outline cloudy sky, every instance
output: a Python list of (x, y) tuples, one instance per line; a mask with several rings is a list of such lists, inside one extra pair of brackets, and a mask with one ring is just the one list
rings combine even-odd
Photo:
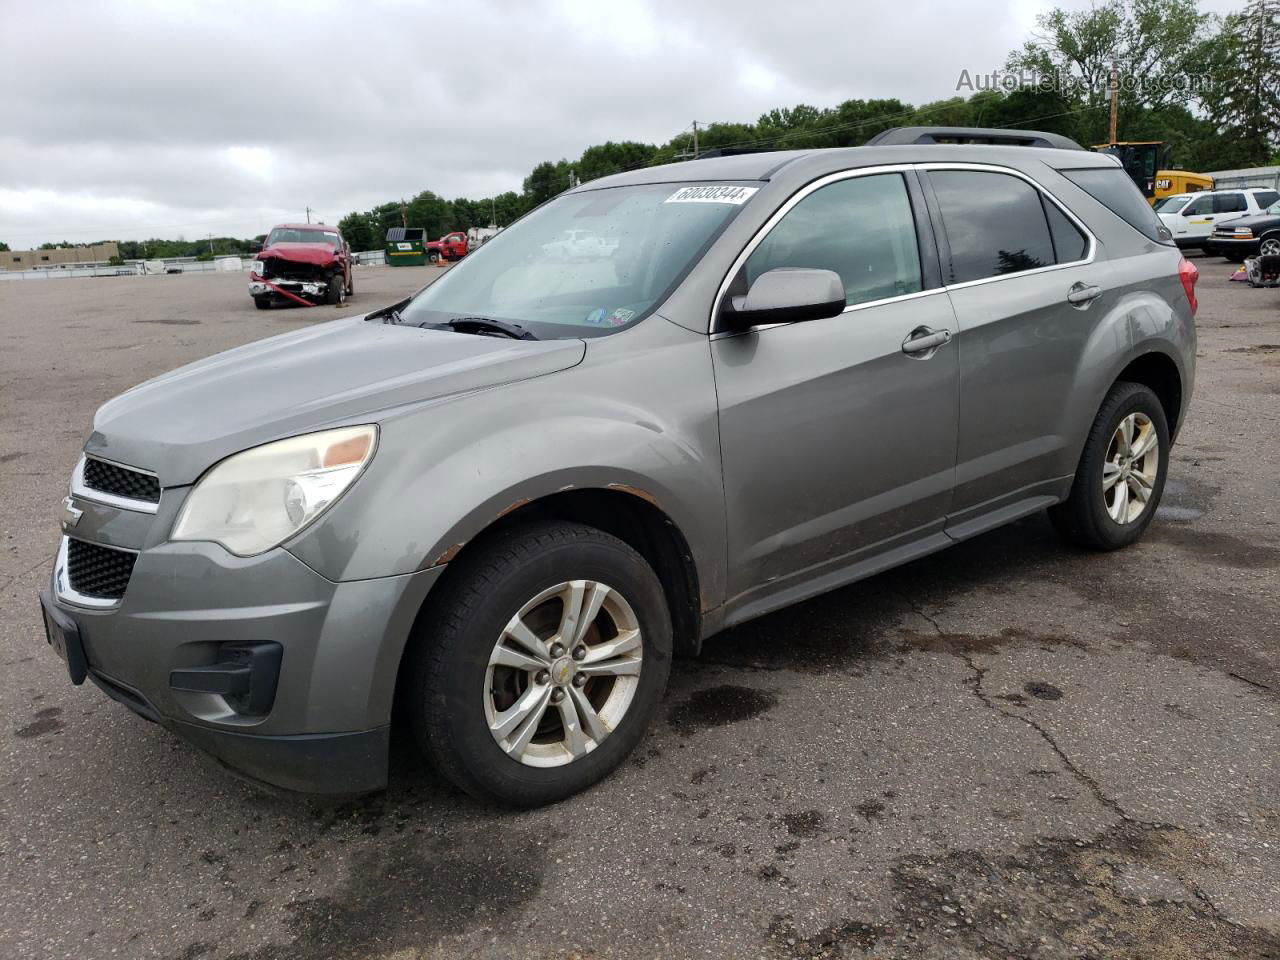
[[(577, 156), (585, 146), (609, 139), (667, 140), (692, 121), (750, 121), (769, 108), (802, 102), (827, 107), (846, 99), (895, 96), (914, 103), (953, 96), (960, 71), (990, 72), (1025, 38), (1045, 0), (898, 0), (889, 4), (835, 0), (565, 0), (558, 2), (283, 3), (77, 2), (0, 0), (0, 76), (7, 94), (0, 103), (0, 239), (16, 249), (45, 241), (258, 234), (279, 220), (300, 220), (307, 205), (329, 223), (352, 211), (429, 188), (449, 198), (515, 190), (536, 161)], [(1224, 13), (1244, 0), (1201, 0), (1202, 8)]]

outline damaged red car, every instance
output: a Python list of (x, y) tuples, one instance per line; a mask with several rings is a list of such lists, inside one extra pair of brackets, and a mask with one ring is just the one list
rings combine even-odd
[(322, 224), (282, 224), (273, 227), (252, 265), (249, 291), (257, 309), (266, 309), (276, 303), (303, 301), (313, 304), (340, 304), (353, 294), (351, 250), (338, 229)]

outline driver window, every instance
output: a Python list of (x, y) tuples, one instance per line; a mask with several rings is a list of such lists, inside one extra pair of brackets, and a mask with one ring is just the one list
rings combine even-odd
[(844, 284), (847, 306), (921, 291), (922, 281), (916, 231), (906, 185), (900, 173), (854, 177), (827, 185), (806, 196), (781, 219), (749, 257), (744, 267), (748, 286), (767, 270), (785, 267), (835, 270)]
[(1214, 201), (1212, 196), (1206, 195), (1195, 199), (1183, 209), (1182, 216), (1189, 216), (1209, 214), (1213, 212), (1213, 205)]

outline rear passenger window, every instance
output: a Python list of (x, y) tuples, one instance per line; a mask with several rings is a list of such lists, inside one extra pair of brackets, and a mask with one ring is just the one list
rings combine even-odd
[(1056, 204), (1042, 197), (1043, 206), (1048, 220), (1055, 253), (1056, 262), (1060, 264), (1083, 260), (1087, 253), (1088, 242), (1086, 237), (1068, 218)]
[(1244, 195), (1240, 193), (1230, 193), (1228, 194), (1217, 194), (1214, 198), (1214, 213), (1245, 212), (1248, 208)]
[[(1099, 168), (1061, 169), (1060, 173), (1149, 239), (1162, 243), (1172, 244), (1172, 235), (1162, 223), (1129, 176), (1119, 167), (1108, 166)], [(1191, 205), (1180, 211), (1186, 216)], [(1192, 203), (1197, 203), (1206, 198), (1198, 198)]]
[(1054, 264), (1056, 260), (1048, 223), (1038, 190), (1022, 179), (1006, 174), (971, 171), (938, 170), (928, 173), (940, 206), (950, 251), (950, 263), (943, 266), (949, 283), (958, 283), (1030, 270)]
[(748, 285), (770, 269), (789, 267), (834, 270), (843, 280), (848, 305), (912, 293), (923, 289), (916, 231), (906, 185), (900, 173), (855, 177), (830, 184), (804, 197), (775, 226), (746, 260), (745, 269)]

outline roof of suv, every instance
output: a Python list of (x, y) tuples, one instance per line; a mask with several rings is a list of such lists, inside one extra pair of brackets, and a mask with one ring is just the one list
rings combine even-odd
[(585, 190), (628, 185), (716, 180), (733, 181), (751, 180), (768, 181), (783, 170), (821, 175), (824, 171), (874, 165), (956, 161), (983, 162), (1016, 167), (1036, 159), (1059, 169), (1118, 166), (1117, 160), (1106, 155), (1083, 150), (997, 145), (943, 144), (914, 144), (765, 152), (699, 159), (641, 168), (590, 181), (575, 189)]

